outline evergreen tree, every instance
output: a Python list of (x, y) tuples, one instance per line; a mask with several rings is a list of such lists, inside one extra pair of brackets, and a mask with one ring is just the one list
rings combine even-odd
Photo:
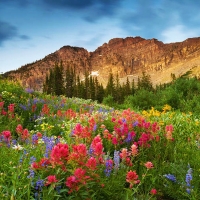
[(56, 63), (54, 70), (54, 91), (56, 95), (60, 95), (64, 94), (64, 85), (63, 70), (63, 66), (61, 61), (60, 66)]
[(117, 72), (115, 84), (116, 86), (115, 87), (114, 100), (119, 103), (119, 101), (120, 103), (122, 99), (121, 98), (121, 94), (122, 90), (121, 92), (121, 87), (119, 79), (119, 76)]
[(110, 95), (113, 97), (114, 97), (116, 91), (115, 88), (114, 78), (112, 73), (110, 73), (108, 81), (106, 88), (106, 94), (107, 96)]
[(89, 93), (90, 99), (95, 100), (95, 84), (94, 79), (91, 75), (90, 77), (89, 82), (89, 89), (90, 87)]
[(46, 75), (45, 83), (43, 85), (43, 92), (49, 94), (46, 92), (48, 92), (49, 78), (49, 77), (50, 76)]
[(76, 79), (75, 72), (75, 68), (74, 68), (67, 66), (66, 73), (65, 72), (65, 77), (66, 93), (65, 91), (66, 96), (71, 98), (71, 97), (75, 96)]
[(131, 83), (131, 94), (134, 95), (135, 93), (135, 89), (136, 91), (135, 86), (134, 78)]
[(85, 73), (84, 78), (85, 76), (84, 80), (84, 84), (85, 82), (84, 87), (84, 97), (82, 98), (87, 99), (89, 98), (90, 89), (89, 86), (89, 74), (86, 70)]
[(47, 86), (48, 84), (47, 89), (47, 94), (54, 94), (54, 87), (55, 81), (54, 74), (54, 70), (52, 69), (50, 69), (50, 72), (48, 81)]
[(104, 96), (104, 89), (102, 84), (100, 85), (96, 76), (94, 81), (95, 85), (95, 100), (97, 100), (100, 104), (103, 100)]
[(153, 85), (151, 81), (150, 75), (146, 74), (147, 73), (143, 72), (142, 75), (141, 79), (139, 76), (138, 79), (138, 87), (139, 91), (140, 89), (144, 89), (149, 91), (153, 91)]
[(131, 95), (131, 89), (130, 82), (128, 78), (128, 76), (126, 81), (125, 88), (125, 96), (127, 96)]
[(76, 79), (77, 79), (76, 88), (76, 92), (75, 96), (79, 98), (83, 98), (84, 89), (84, 85), (83, 84), (80, 80), (79, 74)]

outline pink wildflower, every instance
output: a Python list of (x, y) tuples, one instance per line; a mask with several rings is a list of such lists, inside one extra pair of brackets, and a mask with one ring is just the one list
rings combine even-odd
[(150, 169), (154, 167), (152, 163), (153, 162), (147, 162), (144, 164), (147, 169)]
[(62, 165), (64, 161), (67, 161), (69, 154), (69, 148), (67, 144), (58, 143), (58, 144), (53, 147), (50, 157), (51, 158), (51, 162), (54, 164)]
[(127, 173), (126, 178), (126, 180), (129, 184), (130, 182), (130, 186), (131, 188), (134, 184), (138, 184), (140, 181), (139, 179), (138, 181), (138, 176), (136, 172), (137, 171), (133, 171), (131, 170)]
[(21, 124), (18, 124), (16, 128), (16, 130), (17, 134), (21, 134), (23, 132), (23, 128)]
[(53, 184), (51, 183), (55, 183), (59, 181), (57, 180), (55, 175), (50, 175), (47, 177), (47, 181), (45, 185), (47, 186)]
[(167, 135), (165, 135), (167, 140), (173, 140), (172, 134), (173, 130), (174, 130), (173, 125), (167, 125), (165, 128), (166, 134)]
[(9, 142), (11, 139), (11, 132), (9, 131), (3, 131), (2, 134), (3, 135), (6, 142)]
[(120, 157), (123, 161), (124, 158), (125, 160), (128, 155), (128, 152), (126, 148), (124, 148), (121, 150)]
[(138, 153), (137, 145), (133, 144), (131, 147), (131, 154), (134, 156), (136, 156)]
[(89, 169), (94, 170), (96, 169), (97, 162), (95, 158), (94, 157), (90, 157), (87, 162), (86, 165)]
[(77, 191), (78, 191), (79, 187), (78, 189), (78, 181), (76, 177), (74, 176), (69, 176), (66, 180), (66, 186), (71, 189), (69, 191), (68, 193), (70, 193), (74, 191), (74, 190)]
[(154, 187), (150, 192), (150, 194), (155, 195), (157, 194), (157, 191)]

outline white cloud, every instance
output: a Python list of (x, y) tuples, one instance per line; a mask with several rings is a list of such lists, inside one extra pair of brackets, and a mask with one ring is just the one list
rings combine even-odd
[(177, 25), (169, 27), (162, 32), (161, 33), (161, 38), (164, 43), (179, 42), (183, 41), (188, 38), (194, 37), (196, 35), (197, 37), (200, 33), (198, 29), (191, 29), (186, 27), (182, 25)]

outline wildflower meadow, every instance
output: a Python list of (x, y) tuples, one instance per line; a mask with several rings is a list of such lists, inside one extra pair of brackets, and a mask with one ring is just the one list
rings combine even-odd
[(18, 85), (6, 80), (0, 80), (0, 187), (0, 200), (55, 200), (60, 199), (91, 200), (132, 200), (157, 200), (185, 200), (189, 199), (196, 200), (200, 199), (200, 117), (189, 112), (185, 113), (175, 110), (169, 105), (163, 105), (163, 109), (159, 111), (153, 108), (149, 110), (139, 110), (135, 111), (129, 108), (120, 111), (96, 102), (96, 101), (47, 95), (35, 92), (30, 89), (25, 89)]

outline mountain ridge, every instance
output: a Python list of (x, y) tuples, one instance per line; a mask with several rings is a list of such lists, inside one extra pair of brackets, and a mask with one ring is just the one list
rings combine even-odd
[(25, 87), (29, 87), (38, 90), (42, 90), (42, 86), (46, 76), (49, 73), (50, 69), (54, 67), (56, 62), (62, 62), (65, 70), (66, 66), (71, 66), (75, 67), (76, 74), (83, 78), (85, 69), (91, 73), (93, 72), (97, 72), (99, 73), (92, 73), (98, 76), (98, 80), (105, 86), (110, 72), (111, 72), (115, 75), (118, 74), (121, 82), (125, 81), (128, 76), (131, 82), (133, 78), (137, 82), (138, 77), (144, 72), (150, 75), (153, 85), (165, 83), (171, 81), (171, 75), (180, 76), (188, 71), (195, 69), (195, 75), (199, 76), (200, 56), (200, 37), (186, 39), (182, 42), (164, 43), (154, 38), (150, 39), (145, 39), (136, 35), (136, 37), (114, 38), (98, 47), (94, 52), (88, 52), (84, 47), (76, 47), (65, 45), (58, 50), (46, 56), (40, 60), (23, 66), (16, 70), (13, 70), (5, 73), (4, 76), (11, 78), (11, 79), (20, 81)]

